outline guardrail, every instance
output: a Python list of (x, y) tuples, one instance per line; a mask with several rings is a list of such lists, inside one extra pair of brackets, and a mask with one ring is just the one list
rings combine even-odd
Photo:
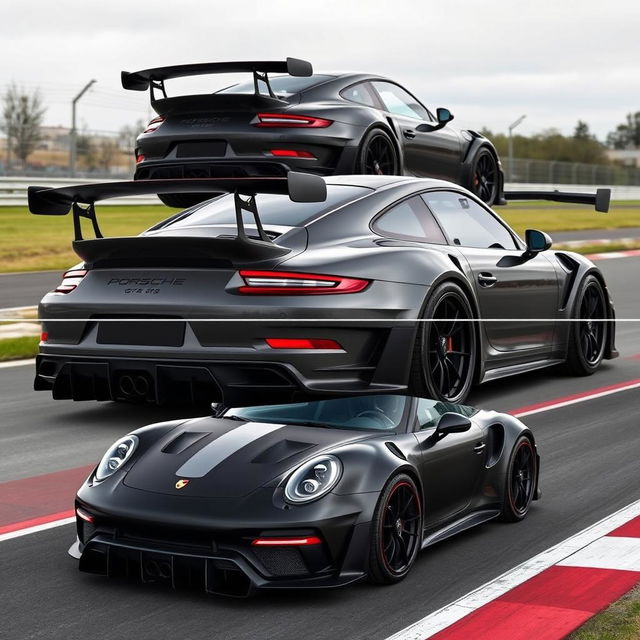
[[(0, 177), (0, 206), (27, 206), (27, 186), (35, 185), (55, 188), (75, 184), (87, 184), (95, 182), (112, 182), (116, 180), (108, 180), (100, 178), (96, 179), (68, 178), (10, 177)], [(142, 195), (143, 196), (130, 196), (106, 200), (100, 205), (127, 205), (162, 204), (156, 196)]]
[[(95, 182), (98, 180), (75, 178), (49, 178), (45, 179), (28, 177), (0, 177), (0, 206), (27, 206), (27, 186), (32, 185), (59, 187), (72, 184), (83, 184)], [(626, 186), (601, 184), (597, 185), (573, 184), (565, 184), (517, 183), (505, 184), (505, 190), (552, 190), (556, 189), (573, 192), (592, 191), (599, 187), (607, 187), (612, 189), (612, 200), (640, 200), (640, 186)], [(111, 199), (103, 201), (100, 205), (128, 205), (161, 204), (159, 199), (155, 196), (143, 195)], [(104, 182), (115, 181), (102, 179), (98, 181)]]

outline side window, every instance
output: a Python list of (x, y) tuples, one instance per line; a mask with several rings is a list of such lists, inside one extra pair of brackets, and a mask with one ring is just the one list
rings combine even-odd
[(384, 104), (387, 111), (395, 114), (427, 121), (431, 120), (429, 113), (413, 96), (399, 86), (392, 83), (379, 81), (372, 83)]
[(375, 221), (373, 225), (374, 230), (384, 236), (441, 244), (446, 244), (446, 240), (437, 223), (418, 195), (396, 205), (388, 210)]
[(345, 100), (373, 107), (377, 106), (369, 88), (366, 83), (362, 82), (351, 86), (341, 91), (340, 94)]
[(455, 245), (474, 248), (489, 248), (511, 250), (518, 249), (516, 242), (506, 226), (480, 205), (463, 194), (445, 191), (435, 191), (422, 194), (422, 197), (444, 230), (450, 242)]

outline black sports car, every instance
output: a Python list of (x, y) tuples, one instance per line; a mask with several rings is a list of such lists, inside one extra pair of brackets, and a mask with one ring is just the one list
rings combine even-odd
[[(311, 395), (407, 392), (459, 403), (467, 396), (472, 384), (565, 362), (575, 375), (594, 373), (604, 358), (615, 358), (613, 307), (601, 272), (585, 256), (551, 249), (551, 239), (540, 231), (528, 230), (525, 243), (489, 208), (464, 188), (442, 181), (390, 176), (338, 176), (327, 178), (291, 172), (286, 178), (141, 181), (58, 188), (29, 188), (32, 213), (65, 214), (73, 207), (76, 230), (75, 251), (84, 261), (66, 273), (60, 286), (42, 299), (39, 309), (44, 335), (37, 361), (35, 388), (52, 390), (54, 398), (147, 400), (157, 402), (225, 399), (228, 405), (290, 401)], [(81, 239), (81, 216), (90, 217), (99, 236), (93, 203), (99, 199), (134, 193), (234, 191), (170, 217), (137, 237)], [(609, 192), (600, 189), (596, 196), (558, 193), (512, 193), (506, 197), (538, 197), (591, 203), (606, 211)]]
[[(208, 63), (154, 68), (131, 73), (121, 72), (124, 89), (150, 90), (151, 104), (157, 115), (137, 139), (135, 179), (150, 179), (256, 176), (284, 176), (289, 169), (320, 174), (393, 174), (446, 179), (466, 187), (488, 204), (503, 203), (503, 173), (496, 150), (489, 140), (474, 130), (459, 130), (446, 125), (454, 118), (448, 109), (439, 108), (435, 115), (413, 95), (397, 83), (384, 77), (360, 73), (314, 74), (308, 62), (290, 58), (286, 62), (264, 61)], [(254, 79), (209, 94), (168, 97), (165, 84), (167, 80), (197, 75), (250, 72)], [(200, 201), (198, 194), (160, 194), (161, 199), (170, 206), (185, 207)]]
[(346, 585), (368, 577), (376, 583), (394, 583), (408, 574), (420, 549), (495, 517), (510, 522), (523, 520), (538, 493), (539, 459), (531, 430), (513, 416), (419, 398), (371, 395), (287, 405), (229, 409), (218, 416), (160, 423), (139, 429), (115, 442), (77, 494), (76, 505), (78, 542), (69, 549), (83, 571), (140, 578), (145, 582), (161, 582), (175, 587), (194, 586), (212, 593), (242, 596), (255, 589), (310, 588)]

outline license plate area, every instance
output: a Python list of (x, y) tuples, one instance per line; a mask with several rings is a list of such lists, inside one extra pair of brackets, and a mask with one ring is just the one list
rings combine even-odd
[(100, 322), (98, 327), (97, 342), (103, 344), (180, 347), (184, 344), (185, 322), (156, 320), (154, 321), (118, 321)]
[(224, 141), (197, 141), (195, 142), (186, 142), (178, 143), (176, 153), (176, 158), (195, 158), (222, 157), (226, 154), (227, 143)]

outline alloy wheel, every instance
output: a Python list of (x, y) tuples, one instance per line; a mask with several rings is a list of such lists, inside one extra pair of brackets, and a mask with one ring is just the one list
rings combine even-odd
[(604, 339), (606, 332), (604, 318), (606, 314), (602, 289), (593, 281), (584, 290), (580, 306), (580, 315), (579, 340), (583, 355), (588, 365), (593, 366), (600, 360), (604, 347)]
[(519, 445), (514, 455), (509, 488), (510, 498), (513, 510), (519, 515), (523, 515), (528, 509), (533, 496), (535, 476), (535, 462), (533, 450), (529, 440), (524, 439)]
[(489, 152), (484, 152), (479, 157), (476, 164), (473, 176), (473, 192), (487, 204), (491, 204), (495, 201), (498, 181), (498, 170), (495, 160)]
[(374, 175), (394, 175), (397, 171), (395, 150), (390, 142), (385, 136), (377, 135), (370, 139), (364, 152), (364, 173)]

